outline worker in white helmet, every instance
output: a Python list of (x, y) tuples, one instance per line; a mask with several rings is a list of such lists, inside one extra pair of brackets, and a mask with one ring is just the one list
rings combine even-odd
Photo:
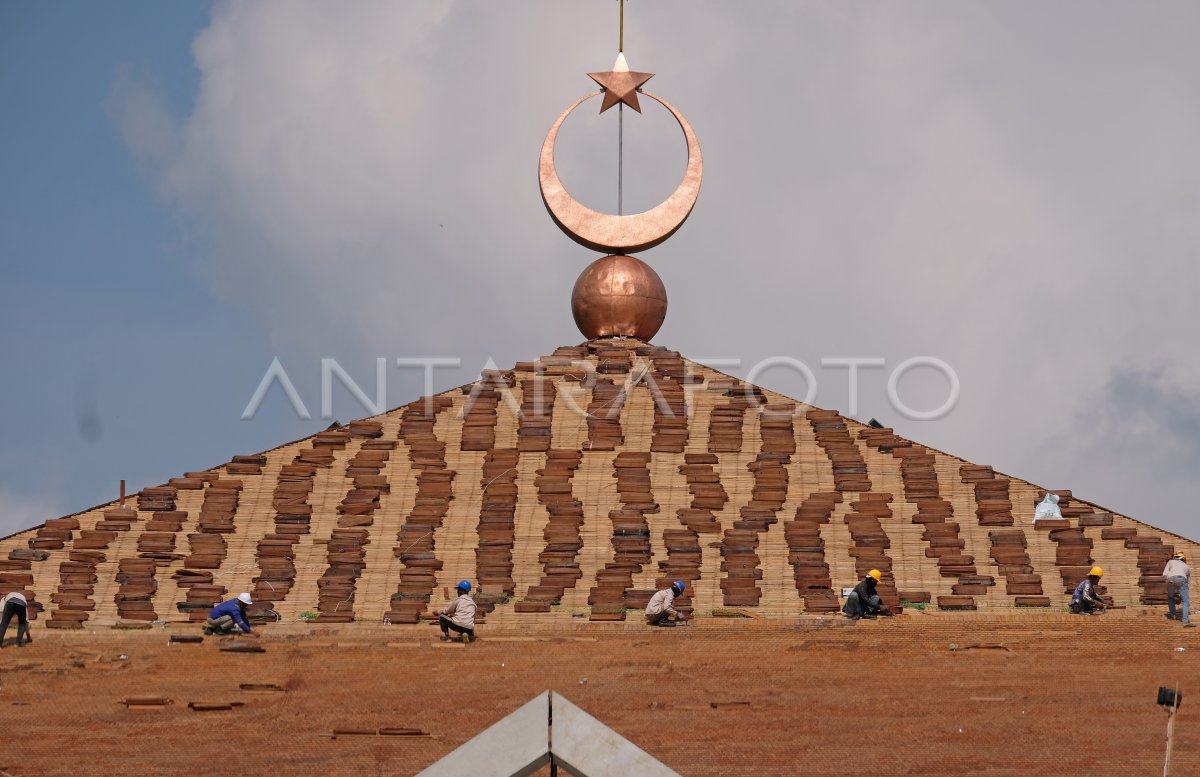
[(246, 607), (252, 603), (251, 596), (248, 592), (243, 592), (237, 598), (226, 601), (212, 608), (204, 629), (206, 634), (227, 635), (238, 633), (252, 634), (252, 630), (245, 615)]

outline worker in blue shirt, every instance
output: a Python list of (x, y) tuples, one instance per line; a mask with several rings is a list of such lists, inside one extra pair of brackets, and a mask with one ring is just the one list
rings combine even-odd
[(237, 598), (226, 601), (212, 608), (204, 629), (205, 634), (226, 635), (237, 633), (239, 629), (243, 633), (251, 635), (252, 631), (245, 614), (246, 607), (252, 603), (249, 592), (243, 592)]

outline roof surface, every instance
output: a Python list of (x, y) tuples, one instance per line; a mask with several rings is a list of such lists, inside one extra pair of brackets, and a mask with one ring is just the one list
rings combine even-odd
[(731, 378), (666, 349), (632, 340), (602, 339), (576, 346), (383, 414), (143, 490), (122, 509), (115, 502), (0, 540), (0, 587), (23, 588), (51, 627), (205, 618), (213, 602), (250, 590), (257, 610), (274, 609), (285, 621), (316, 612), (320, 621), (414, 623), (452, 597), (457, 580), (470, 579), (489, 623), (633, 619), (655, 589), (679, 578), (688, 581), (688, 594), (676, 602), (702, 615), (734, 607), (768, 618), (837, 610), (841, 592), (875, 566), (884, 572), (884, 599), (947, 609), (1060, 607), (1092, 563), (1104, 566), (1107, 592), (1117, 606), (1166, 603), (1160, 571), (1173, 551), (1198, 549), (1189, 541), (1060, 492), (1064, 520), (1030, 522), (1042, 488)]

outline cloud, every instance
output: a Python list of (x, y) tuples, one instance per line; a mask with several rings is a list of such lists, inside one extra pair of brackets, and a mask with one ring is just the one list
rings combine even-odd
[[(704, 147), (707, 178), (693, 218), (668, 244), (642, 255), (665, 279), (672, 307), (658, 340), (692, 357), (740, 357), (744, 372), (759, 358), (781, 354), (801, 358), (818, 372), (818, 404), (845, 409), (845, 371), (817, 369), (821, 356), (881, 356), (888, 366), (868, 375), (861, 408), (909, 437), (1054, 487), (1068, 487), (1106, 443), (1077, 431), (1087, 404), (1123, 363), (1163, 363), (1182, 392), (1200, 387), (1200, 366), (1188, 357), (1199, 320), (1192, 297), (1200, 284), (1200, 156), (1193, 151), (1200, 128), (1200, 55), (1187, 34), (1200, 20), (1195, 4), (1131, 7), (1067, 1), (1039, 16), (1006, 4), (699, 3), (665, 0), (630, 7), (626, 41), (631, 67), (658, 72), (649, 86), (687, 113)], [(553, 117), (591, 85), (583, 73), (608, 66), (614, 52), (614, 11), (605, 4), (357, 3), (352, 6), (265, 0), (219, 3), (192, 47), (201, 81), (192, 112), (176, 121), (154, 107), (153, 88), (128, 90), (118, 119), (132, 151), (150, 165), (157, 188), (212, 238), (208, 279), (219, 293), (253, 311), (285, 358), (459, 355), (464, 379), (489, 357), (508, 364), (578, 340), (566, 304), (574, 278), (593, 257), (558, 234), (541, 207), (534, 180), (537, 150)], [(886, 404), (883, 388), (889, 369), (918, 354), (942, 357), (962, 378), (962, 400), (949, 418), (908, 423)], [(568, 187), (599, 208), (614, 197), (613, 112), (571, 118), (558, 155)], [(681, 143), (667, 122), (626, 115), (628, 199), (650, 203), (679, 178)], [(1146, 463), (1177, 444), (1155, 432), (1130, 437), (1130, 480), (1096, 482), (1085, 498), (1139, 504), (1167, 515), (1150, 491), (1158, 472)], [(915, 408), (940, 405), (945, 385), (914, 379), (904, 399)], [(766, 385), (797, 395), (805, 391), (800, 378), (776, 371), (764, 375)], [(1089, 440), (1069, 453), (1044, 442)]]
[(63, 514), (63, 508), (57, 500), (40, 496), (33, 496), (0, 487), (0, 536), (7, 536), (40, 524), (50, 518), (54, 518)]

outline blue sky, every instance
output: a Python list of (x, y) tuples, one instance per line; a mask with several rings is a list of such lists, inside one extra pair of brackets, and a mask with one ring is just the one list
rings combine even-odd
[[(538, 199), (535, 158), (547, 128), (563, 107), (594, 86), (584, 73), (609, 68), (615, 54), (615, 2), (572, 2), (220, 0), (216, 2), (0, 3), (0, 409), (0, 534), (110, 499), (122, 477), (135, 489), (320, 430), (320, 359), (333, 358), (366, 387), (378, 357), (454, 357), (463, 367), (437, 373), (437, 390), (468, 382), (489, 359), (503, 367), (579, 341), (567, 304), (574, 278), (594, 257), (556, 232)], [(661, 0), (629, 3), (625, 42), (631, 68), (658, 73), (647, 86), (687, 113), (705, 151), (705, 184), (693, 217), (670, 241), (642, 255), (663, 277), (672, 307), (656, 341), (697, 360), (741, 359), (740, 375), (768, 356), (801, 359), (820, 381), (816, 405), (848, 411), (846, 370), (821, 368), (821, 358), (884, 358), (887, 368), (864, 371), (859, 418), (878, 417), (906, 437), (1195, 537), (1199, 536), (1200, 364), (1194, 357), (1200, 282), (1200, 102), (1200, 6), (1191, 0), (1136, 4), (1103, 0), (995, 3)], [(649, 207), (674, 187), (684, 164), (675, 127), (655, 110), (626, 117), (626, 206)], [(613, 113), (573, 117), (565, 124), (557, 158), (565, 184), (589, 206), (613, 209)], [(884, 394), (889, 370), (918, 355), (952, 364), (963, 390), (952, 414), (917, 422), (900, 416)], [(239, 418), (267, 366), (278, 356), (315, 417), (299, 419), (274, 388), (255, 419)], [(905, 380), (909, 406), (931, 408), (944, 399), (945, 384), (917, 373)], [(420, 373), (388, 367), (387, 406), (419, 396)], [(803, 397), (801, 377), (776, 367), (760, 377), (766, 387)], [(369, 413), (339, 388), (332, 415), (343, 421)]]
[(185, 469), (211, 466), (237, 451), (264, 448), (289, 429), (238, 422), (248, 389), (228, 379), (229, 372), (258, 375), (272, 357), (262, 332), (245, 311), (218, 298), (196, 273), (206, 251), (203, 234), (188, 234), (140, 171), (106, 108), (115, 80), (122, 71), (150, 73), (164, 84), (171, 109), (182, 115), (189, 109), (198, 81), (189, 43), (209, 19), (208, 3), (129, 2), (116, 5), (69, 1), (65, 3), (5, 3), (0, 6), (0, 298), (0, 348), (7, 375), (0, 385), (5, 431), (0, 451), (0, 494), (22, 514), (0, 516), (0, 528), (13, 529), (112, 498), (120, 478), (129, 478), (132, 488), (163, 480)]

